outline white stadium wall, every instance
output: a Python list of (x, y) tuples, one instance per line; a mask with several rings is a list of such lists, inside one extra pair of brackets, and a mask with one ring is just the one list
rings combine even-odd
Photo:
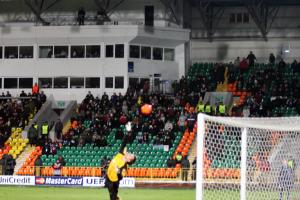
[[(144, 26), (130, 25), (79, 26), (33, 26), (26, 24), (16, 26), (10, 25), (0, 28), (0, 47), (3, 51), (1, 56), (0, 63), (1, 92), (9, 91), (15, 96), (19, 95), (21, 91), (30, 92), (30, 88), (25, 88), (17, 87), (9, 88), (4, 84), (7, 78), (32, 78), (33, 83), (38, 82), (39, 78), (51, 78), (52, 82), (50, 88), (43, 88), (42, 90), (49, 95), (53, 93), (55, 100), (74, 100), (81, 101), (89, 90), (96, 95), (101, 95), (105, 92), (109, 95), (120, 92), (125, 93), (129, 84), (129, 77), (146, 78), (155, 74), (161, 74), (162, 80), (175, 80), (185, 73), (185, 62), (184, 44), (189, 41), (189, 30), (185, 30), (176, 28), (165, 28), (161, 27), (149, 28), (144, 28)], [(80, 45), (85, 47), (89, 45), (97, 45), (101, 46), (100, 57), (96, 58), (72, 58), (71, 47)], [(68, 55), (64, 58), (40, 58), (40, 46), (66, 46), (68, 50)], [(6, 58), (6, 48), (13, 46), (19, 49), (24, 46), (33, 46), (33, 58)], [(151, 59), (131, 59), (129, 53), (130, 44), (151, 47)], [(100, 78), (100, 87), (96, 88), (86, 88), (85, 82), (79, 87), (71, 87), (71, 79), (78, 78), (84, 79), (94, 77)], [(115, 50), (118, 44), (124, 44), (124, 56), (117, 58), (114, 50), (111, 58), (106, 56), (106, 45), (113, 45)], [(67, 88), (57, 88), (54, 83), (54, 79), (62, 77), (68, 78)], [(163, 49), (162, 60), (154, 60), (153, 49), (157, 47)], [(173, 49), (174, 55), (173, 60), (165, 60), (164, 55), (164, 49)], [(122, 88), (116, 87), (115, 78), (123, 77)], [(133, 72), (129, 72), (128, 61), (134, 61), (134, 67)], [(112, 82), (110, 87), (106, 87), (106, 78), (113, 78)]]
[[(245, 40), (237, 41), (225, 41), (227, 40), (220, 41), (216, 41), (210, 42), (206, 41), (192, 40), (191, 43), (192, 54), (191, 57), (192, 62), (233, 62), (238, 55), (240, 58), (247, 57), (247, 56), (251, 50), (257, 56), (257, 61), (263, 63), (268, 62), (269, 55), (273, 52), (276, 57), (278, 62), (281, 57), (286, 61), (291, 62), (295, 59), (299, 61), (300, 57), (300, 40), (292, 39), (270, 39), (266, 42), (261, 40), (255, 40), (243, 41)], [(290, 53), (283, 52), (288, 49), (290, 49)]]

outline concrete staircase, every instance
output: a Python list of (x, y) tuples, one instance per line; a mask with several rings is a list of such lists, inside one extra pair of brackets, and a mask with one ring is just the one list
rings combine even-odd
[(71, 121), (69, 120), (64, 126), (62, 131), (62, 135), (63, 134), (69, 131), (71, 125)]
[(226, 92), (227, 90), (227, 84), (223, 83), (225, 84), (218, 84), (217, 87), (216, 91), (219, 92)]
[(191, 180), (192, 174), (192, 169), (193, 171), (192, 164), (194, 160), (197, 155), (197, 136), (196, 136), (194, 141), (190, 149), (190, 153), (188, 157), (189, 163), (190, 161), (190, 166), (191, 166), (189, 171), (188, 174), (188, 180)]
[(35, 149), (35, 146), (32, 146), (32, 147), (29, 145), (27, 145), (24, 150), (19, 156), (16, 161), (16, 165), (14, 171), (14, 175), (16, 175), (16, 174), (22, 166), (23, 164), (29, 156)]
[(224, 83), (222, 84), (218, 84), (217, 87), (216, 92), (227, 92), (228, 77), (228, 68), (226, 68), (224, 75)]

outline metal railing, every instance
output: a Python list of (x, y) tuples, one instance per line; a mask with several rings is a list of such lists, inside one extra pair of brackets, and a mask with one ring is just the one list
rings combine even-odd
[[(31, 166), (20, 168), (16, 175), (29, 176), (59, 176), (72, 177), (89, 176), (98, 177), (105, 176), (105, 170), (100, 167), (79, 167), (67, 166), (60, 168), (62, 169), (56, 170), (50, 166), (42, 166), (44, 167), (35, 166), (37, 167)], [(126, 177), (134, 177), (140, 179), (153, 180), (157, 179), (178, 180), (188, 181), (189, 180), (195, 180), (196, 176), (196, 171), (191, 169), (173, 168), (129, 168), (127, 171)]]

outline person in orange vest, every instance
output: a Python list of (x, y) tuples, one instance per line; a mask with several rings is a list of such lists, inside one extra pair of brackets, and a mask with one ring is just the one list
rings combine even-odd
[(36, 82), (32, 88), (32, 95), (35, 95), (39, 93), (39, 87), (37, 83)]

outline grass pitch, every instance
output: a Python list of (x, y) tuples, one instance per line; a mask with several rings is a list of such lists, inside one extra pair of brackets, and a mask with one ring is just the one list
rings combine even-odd
[[(109, 200), (108, 192), (106, 188), (95, 188), (51, 187), (28, 187), (6, 186), (0, 186), (0, 200)], [(119, 189), (119, 195), (122, 200), (195, 200), (196, 193), (196, 189), (144, 189), (137, 188), (133, 189)], [(239, 200), (240, 196), (239, 191), (221, 190), (207, 190), (204, 194), (204, 199), (213, 200)], [(264, 199), (270, 199), (272, 200), (279, 199), (279, 192), (268, 192), (251, 192), (247, 193), (247, 199), (255, 200)], [(299, 192), (300, 191), (296, 190), (291, 193), (290, 200), (299, 200)]]
[[(74, 188), (44, 187), (28, 187), (0, 186), (0, 199), (3, 200), (5, 199), (10, 200), (74, 200), (109, 200), (108, 190), (104, 188)], [(122, 200), (195, 200), (195, 189), (119, 189), (119, 195)]]

